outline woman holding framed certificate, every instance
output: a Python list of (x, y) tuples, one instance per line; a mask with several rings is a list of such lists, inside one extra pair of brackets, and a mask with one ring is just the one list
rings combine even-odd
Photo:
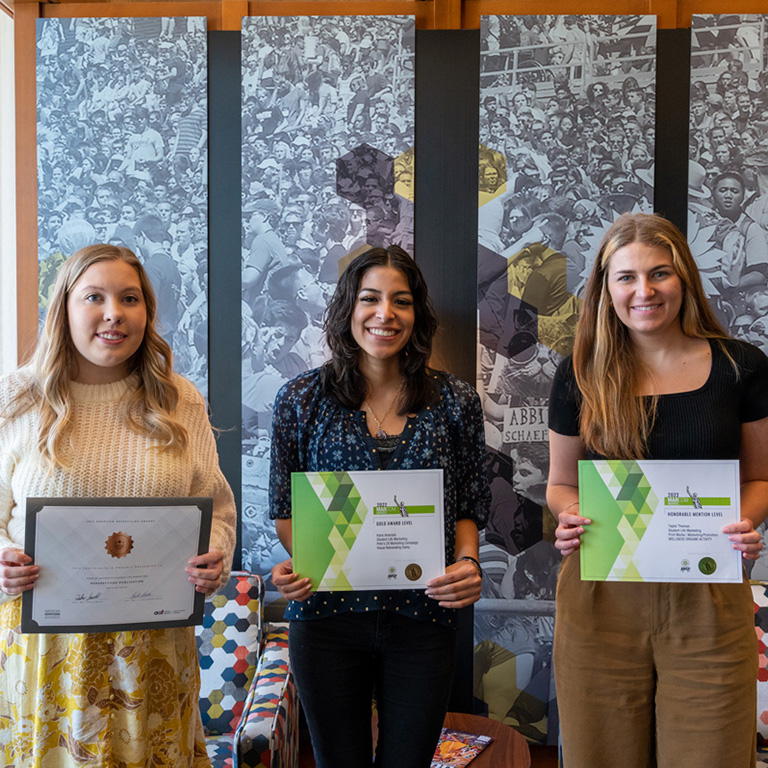
[(565, 556), (558, 581), (554, 660), (564, 759), (569, 768), (658, 767), (694, 768), (705, 754), (707, 764), (720, 768), (755, 765), (755, 691), (757, 652), (749, 583), (702, 583), (581, 580), (578, 549), (601, 510), (579, 509), (579, 459), (600, 459), (697, 461), (739, 459), (741, 479), (741, 520), (721, 529), (745, 559), (755, 559), (762, 545), (754, 529), (768, 514), (768, 358), (754, 346), (727, 337), (706, 300), (698, 270), (684, 237), (671, 223), (655, 215), (624, 214), (610, 227), (599, 249), (586, 289), (572, 357), (562, 362), (555, 377), (550, 403), (550, 473), (546, 500), (557, 519), (556, 545)]
[(293, 572), (291, 559), (273, 567), (273, 584), (290, 600), (286, 614), (291, 621), (289, 640), (291, 660), (319, 768), (360, 768), (372, 765), (371, 700), (375, 694), (379, 716), (377, 768), (427, 768), (439, 737), (452, 682), (455, 647), (455, 611), (480, 598), (481, 573), (478, 561), (478, 529), (488, 517), (489, 492), (484, 470), (485, 442), (479, 398), (472, 388), (448, 373), (427, 368), (437, 323), (420, 270), (402, 248), (373, 248), (354, 259), (343, 274), (327, 310), (325, 328), (332, 357), (328, 363), (287, 383), (277, 395), (274, 411), (270, 482), (270, 516), (275, 518), (279, 540), (292, 553), (291, 472), (443, 469), (446, 571), (428, 582), (426, 590), (333, 591), (313, 593), (309, 578)]
[[(184, 627), (76, 634), (21, 634), (21, 594), (34, 588), (44, 564), (32, 564), (24, 551), (26, 498), (213, 497), (213, 518), (209, 552), (190, 559), (186, 577), (196, 590), (211, 595), (228, 576), (235, 540), (235, 510), (232, 492), (219, 468), (214, 438), (203, 399), (190, 382), (173, 372), (171, 350), (154, 326), (158, 307), (146, 271), (131, 250), (110, 245), (92, 245), (78, 251), (62, 265), (51, 297), (45, 326), (32, 362), (0, 381), (0, 763), (18, 768), (45, 765), (69, 768), (90, 764), (144, 768), (149, 765), (209, 767), (198, 704), (199, 678), (194, 627)], [(112, 558), (126, 557), (133, 543), (121, 532), (111, 535), (105, 545)], [(77, 532), (62, 530), (62, 541), (70, 541)]]

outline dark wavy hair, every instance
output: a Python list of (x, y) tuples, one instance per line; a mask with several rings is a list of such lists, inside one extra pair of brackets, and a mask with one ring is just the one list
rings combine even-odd
[(437, 400), (437, 390), (434, 377), (427, 365), (432, 352), (432, 341), (439, 325), (430, 300), (427, 287), (421, 271), (411, 257), (401, 248), (395, 245), (387, 247), (375, 247), (357, 256), (348, 266), (342, 275), (325, 313), (324, 328), (332, 359), (323, 366), (321, 379), (324, 393), (333, 397), (345, 407), (359, 409), (366, 397), (366, 381), (359, 367), (359, 347), (351, 332), (351, 320), (356, 304), (360, 284), (365, 273), (370, 269), (378, 267), (393, 267), (404, 274), (413, 297), (414, 325), (411, 337), (399, 356), (400, 369), (403, 376), (403, 397), (399, 414), (414, 413)]

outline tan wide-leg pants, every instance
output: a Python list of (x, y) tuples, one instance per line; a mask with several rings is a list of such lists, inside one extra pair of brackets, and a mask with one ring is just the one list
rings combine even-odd
[(754, 768), (756, 756), (756, 682), (758, 657), (751, 592), (748, 584), (680, 584), (581, 582), (578, 553), (563, 560), (558, 583), (554, 651), (554, 668), (563, 747), (563, 768)]

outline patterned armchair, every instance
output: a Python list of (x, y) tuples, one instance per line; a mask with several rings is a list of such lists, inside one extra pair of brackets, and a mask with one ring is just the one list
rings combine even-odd
[(758, 746), (757, 763), (757, 768), (768, 768), (768, 585), (764, 583), (752, 582), (752, 592), (755, 615), (755, 626), (758, 642), (758, 656), (759, 662), (757, 684), (757, 742)]
[(290, 669), (287, 644), (288, 624), (266, 624), (263, 619), (264, 586), (260, 576), (251, 573), (234, 571), (222, 591), (206, 601), (203, 625), (196, 628), (201, 675), (200, 707), (209, 756), (214, 768), (298, 768), (298, 701)]

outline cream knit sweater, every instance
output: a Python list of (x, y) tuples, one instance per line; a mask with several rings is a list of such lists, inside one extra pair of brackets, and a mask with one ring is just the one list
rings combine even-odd
[[(71, 438), (63, 447), (63, 456), (71, 468), (50, 470), (36, 449), (38, 414), (33, 409), (0, 428), (0, 549), (24, 547), (26, 497), (43, 497), (213, 497), (213, 520), (210, 545), (225, 551), (223, 580), (228, 577), (235, 544), (236, 511), (232, 492), (219, 467), (215, 442), (202, 397), (192, 384), (181, 376), (174, 375), (180, 394), (177, 416), (188, 432), (188, 444), (182, 455), (150, 449), (156, 442), (129, 429), (120, 417), (120, 400), (137, 381), (132, 377), (107, 385), (88, 385), (69, 382), (73, 411)], [(21, 369), (0, 379), (0, 409), (4, 408), (29, 379), (28, 371)], [(0, 593), (0, 603), (10, 597)]]

